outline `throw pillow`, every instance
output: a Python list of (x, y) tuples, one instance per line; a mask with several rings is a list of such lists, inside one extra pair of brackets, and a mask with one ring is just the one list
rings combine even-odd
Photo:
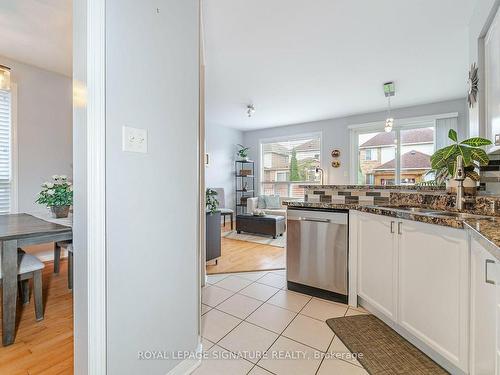
[(257, 208), (260, 209), (265, 209), (266, 207), (266, 205), (265, 196), (262, 195), (258, 197), (258, 201)]
[(270, 196), (265, 196), (264, 199), (265, 197), (266, 208), (271, 209), (280, 209), (281, 207), (280, 196), (278, 195), (274, 195)]

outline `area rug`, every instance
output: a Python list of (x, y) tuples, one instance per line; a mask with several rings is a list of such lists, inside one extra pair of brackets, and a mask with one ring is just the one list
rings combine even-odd
[(431, 359), (379, 319), (372, 315), (357, 315), (338, 318), (327, 319), (326, 323), (352, 353), (363, 353), (357, 359), (366, 370), (372, 375), (439, 375), (448, 373)]
[(234, 229), (233, 231), (223, 232), (222, 237), (235, 240), (244, 241), (267, 245), (284, 248), (286, 243), (286, 233), (283, 234), (283, 236), (278, 236), (275, 240), (271, 236), (267, 236), (247, 233), (242, 233), (238, 234)]

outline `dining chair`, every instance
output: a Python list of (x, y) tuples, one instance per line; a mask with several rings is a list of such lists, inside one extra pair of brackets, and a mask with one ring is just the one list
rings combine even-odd
[(65, 249), (68, 253), (68, 288), (72, 290), (73, 288), (73, 246), (72, 241), (60, 241), (55, 243), (54, 254), (54, 273), (59, 273), (60, 269), (60, 264), (61, 250)]
[(214, 189), (217, 193), (217, 199), (219, 203), (219, 209), (223, 218), (223, 224), (225, 228), (225, 226), (226, 216), (230, 215), (231, 229), (232, 230), (233, 230), (234, 210), (225, 207), (225, 193), (224, 188), (214, 188)]
[[(19, 292), (24, 305), (29, 304), (30, 300), (30, 287), (29, 280), (33, 278), (33, 291), (35, 306), (35, 315), (37, 321), (43, 320), (44, 316), (43, 305), (42, 278), (42, 271), (45, 266), (38, 258), (30, 254), (26, 254), (20, 247), (18, 250), (18, 270)], [(0, 286), (2, 283), (2, 274), (0, 268)]]

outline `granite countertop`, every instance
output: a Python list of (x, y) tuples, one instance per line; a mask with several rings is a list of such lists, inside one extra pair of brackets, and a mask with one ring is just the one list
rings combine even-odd
[(400, 209), (396, 207), (387, 207), (371, 205), (366, 205), (346, 203), (345, 204), (325, 202), (309, 202), (302, 200), (297, 201), (285, 201), (282, 203), (291, 208), (313, 208), (343, 210), (353, 210), (403, 219), (417, 221), (431, 224), (440, 225), (461, 229), (469, 229), (477, 238), (482, 240), (481, 243), (500, 261), (500, 217), (488, 217), (466, 218), (450, 217), (439, 215), (434, 215), (431, 213), (413, 212)]
[(300, 187), (308, 189), (320, 189), (343, 190), (374, 190), (405, 191), (428, 192), (434, 192), (445, 193), (447, 189), (443, 186), (414, 185), (299, 185)]
[(500, 218), (496, 217), (489, 218), (482, 218), (466, 219), (464, 222), (465, 226), (470, 229), (473, 234), (476, 234), (475, 238), (479, 240), (483, 246), (487, 248), (499, 261), (500, 259)]

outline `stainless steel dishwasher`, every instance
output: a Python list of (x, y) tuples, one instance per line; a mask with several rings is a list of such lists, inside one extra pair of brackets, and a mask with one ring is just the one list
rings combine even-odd
[(287, 212), (287, 280), (289, 289), (322, 297), (346, 302), (348, 293), (348, 213), (342, 211), (308, 210), (289, 208)]

